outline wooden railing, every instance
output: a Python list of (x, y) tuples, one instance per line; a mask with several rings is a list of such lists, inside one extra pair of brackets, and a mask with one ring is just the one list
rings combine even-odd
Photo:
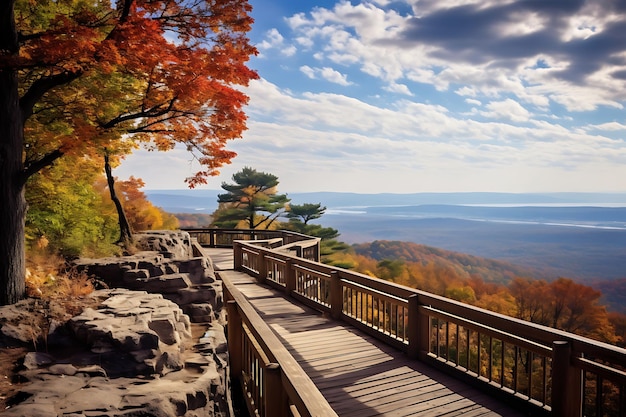
[(491, 393), (530, 409), (533, 415), (544, 414), (559, 416), (626, 416), (626, 350), (572, 334), (499, 314), (376, 278), (304, 259), (246, 241), (234, 241), (234, 269), (244, 271), (309, 306), (329, 314), (335, 319), (345, 321), (383, 341), (404, 351), (411, 357), (427, 362), (484, 388)]
[(239, 383), (250, 416), (271, 417), (304, 416), (302, 417), (337, 416), (314, 384), (246, 299), (227, 278), (222, 277), (228, 317), (228, 342), (230, 369), (231, 373)]
[(206, 247), (221, 248), (232, 248), (234, 240), (252, 240), (258, 245), (274, 248), (281, 247), (281, 251), (293, 253), (295, 256), (316, 261), (320, 261), (320, 238), (313, 237), (290, 231), (280, 230), (240, 229), (198, 228), (184, 228), (183, 230), (189, 233), (192, 238), (196, 239), (199, 244)]

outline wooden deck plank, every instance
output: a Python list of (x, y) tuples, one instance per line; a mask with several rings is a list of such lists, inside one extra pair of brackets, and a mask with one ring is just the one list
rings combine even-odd
[(321, 349), (309, 350), (306, 352), (302, 352), (301, 350), (293, 349), (292, 350), (297, 353), (310, 364), (314, 366), (321, 366), (345, 363), (353, 360), (364, 359), (362, 360), (379, 359), (384, 359), (391, 360), (393, 357), (384, 352), (373, 352), (370, 350), (365, 349), (361, 346), (348, 346), (332, 352), (325, 351)]
[(389, 379), (403, 378), (407, 378), (411, 375), (414, 375), (413, 370), (409, 369), (391, 367), (390, 364), (381, 364), (370, 369), (370, 374), (356, 380), (353, 375), (346, 375), (324, 380), (319, 380), (316, 384), (319, 388), (329, 390), (337, 386), (344, 388), (350, 386), (356, 387), (373, 383), (383, 382)]
[(434, 381), (423, 375), (408, 375), (407, 377), (399, 378), (389, 378), (379, 381), (371, 381), (368, 383), (346, 386), (337, 386), (325, 390), (326, 394), (325, 396), (329, 401), (335, 398), (343, 396), (347, 394), (358, 396), (374, 393), (378, 393), (385, 392), (390, 389), (401, 388), (406, 385), (419, 384), (417, 383), (430, 384), (434, 384)]
[(435, 416), (494, 417), (498, 416), (519, 417), (525, 415), (468, 385), (420, 362), (409, 360), (405, 354), (341, 322), (331, 320), (319, 313), (297, 304), (271, 288), (253, 284), (244, 276), (237, 279), (242, 283), (238, 288), (245, 295), (292, 355), (309, 376), (338, 415), (349, 417), (387, 416), (404, 417), (413, 416), (428, 417)]
[[(383, 390), (362, 390), (344, 393), (366, 404), (384, 404), (391, 403), (405, 399), (409, 397), (406, 393), (410, 393), (410, 398), (413, 400), (423, 395), (433, 398), (437, 395), (449, 395), (450, 391), (429, 380), (419, 380), (403, 385), (396, 384), (388, 386)], [(337, 396), (333, 399), (340, 399)], [(331, 399), (328, 401), (332, 403)]]

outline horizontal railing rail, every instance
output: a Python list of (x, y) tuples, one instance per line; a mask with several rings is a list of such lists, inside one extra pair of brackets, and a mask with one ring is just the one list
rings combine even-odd
[(314, 417), (325, 416), (332, 417), (337, 415), (308, 376), (246, 299), (226, 277), (221, 275), (228, 317), (227, 332), (231, 376), (239, 383), (250, 416), (265, 417), (282, 417), (293, 416)]
[(265, 241), (264, 246), (277, 249), (288, 253), (292, 253), (298, 257), (316, 261), (320, 261), (320, 238), (314, 237), (291, 231), (283, 230), (241, 229), (201, 228), (184, 228), (180, 230), (188, 232), (201, 246), (215, 248), (232, 248), (235, 240), (253, 241), (258, 245)]
[(307, 260), (275, 250), (258, 246), (248, 241), (234, 241), (234, 266), (314, 308), (331, 314), (334, 319), (343, 320), (416, 358), (429, 363), (482, 386), (493, 394), (514, 400), (534, 411), (559, 416), (626, 416), (626, 349), (489, 311), (443, 297), (351, 271)]
[(210, 228), (184, 228), (180, 230), (188, 232), (193, 237), (197, 238), (202, 245), (209, 247), (232, 247), (235, 240), (251, 240), (253, 241), (279, 238), (283, 240), (283, 244), (286, 245), (296, 242), (318, 240), (320, 239), (292, 231), (284, 230), (244, 229)]

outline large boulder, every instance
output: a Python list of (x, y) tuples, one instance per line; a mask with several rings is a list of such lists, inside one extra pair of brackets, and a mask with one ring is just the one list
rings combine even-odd
[(184, 342), (191, 337), (190, 321), (177, 304), (164, 299), (161, 295), (135, 291), (115, 290), (110, 292), (110, 296), (96, 309), (89, 308), (69, 321), (69, 326), (77, 339), (85, 344), (96, 353), (118, 351), (132, 356), (140, 364), (144, 364), (146, 372), (153, 373), (163, 353), (176, 354), (184, 351)]
[(222, 308), (221, 283), (215, 277), (215, 273), (211, 261), (205, 257), (193, 257), (188, 233), (177, 231), (155, 231), (136, 234), (137, 247), (143, 250), (132, 255), (94, 259), (82, 258), (75, 262), (76, 267), (111, 288), (123, 288), (146, 291), (150, 293), (162, 294), (165, 298), (178, 304), (185, 312), (198, 311), (198, 304), (204, 304), (204, 311), (212, 311), (217, 314), (192, 314), (193, 321), (211, 322)]
[(158, 252), (169, 258), (178, 259), (187, 259), (193, 257), (193, 251), (191, 238), (188, 232), (178, 230), (178, 231), (165, 230), (161, 231), (156, 230), (154, 231), (145, 231), (133, 234), (135, 245), (139, 250), (148, 251), (153, 251)]
[(62, 344), (72, 349), (53, 347), (49, 353), (31, 352), (25, 356), (19, 378), (26, 382), (4, 412), (4, 416), (96, 416), (228, 417), (226, 402), (226, 382), (223, 327), (215, 323), (207, 327), (203, 335), (195, 342), (192, 337), (192, 324), (178, 306), (160, 295), (139, 291), (118, 289), (97, 291), (92, 296), (102, 301), (99, 306), (87, 309), (69, 321), (66, 337), (73, 342)]

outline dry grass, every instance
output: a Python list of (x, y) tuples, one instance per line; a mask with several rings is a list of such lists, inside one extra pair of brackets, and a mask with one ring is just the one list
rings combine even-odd
[(39, 252), (29, 254), (27, 265), (26, 284), (27, 296), (36, 300), (34, 304), (36, 308), (24, 324), (31, 327), (33, 344), (37, 347), (41, 342), (46, 343), (48, 333), (52, 327), (64, 323), (72, 317), (79, 314), (87, 307), (93, 306), (97, 301), (87, 296), (94, 291), (94, 280), (83, 272), (79, 272), (74, 268), (67, 269), (64, 259), (60, 257), (48, 255)]
[(32, 347), (20, 345), (0, 346), (0, 411), (9, 405), (11, 399), (25, 383), (17, 377), (19, 366), (24, 355), (33, 348), (37, 351), (43, 350), (48, 351), (48, 336), (55, 327), (62, 325), (88, 307), (97, 307), (98, 299), (89, 296), (94, 290), (94, 281), (84, 273), (80, 273), (73, 269), (67, 269), (66, 264), (63, 258), (44, 253), (41, 247), (39, 251), (32, 251), (28, 254), (26, 283), (28, 299), (22, 303), (24, 311), (13, 319), (9, 323), (27, 331), (27, 337), (31, 338)]

